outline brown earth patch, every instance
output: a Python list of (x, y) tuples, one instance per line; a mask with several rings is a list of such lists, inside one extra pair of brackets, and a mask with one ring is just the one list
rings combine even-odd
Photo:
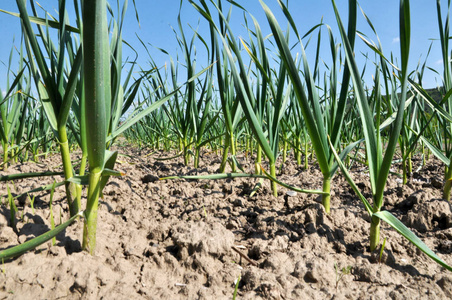
[[(332, 212), (327, 216), (317, 196), (302, 194), (287, 196), (285, 188), (280, 188), (278, 198), (273, 198), (267, 181), (254, 197), (247, 197), (258, 179), (232, 179), (215, 181), (174, 180), (160, 181), (159, 177), (180, 174), (207, 174), (216, 172), (219, 166), (218, 156), (204, 153), (200, 169), (183, 166), (181, 159), (160, 162), (154, 158), (169, 154), (159, 153), (145, 157), (145, 152), (129, 147), (120, 149), (130, 156), (121, 156), (117, 169), (127, 174), (120, 178), (112, 178), (104, 190), (104, 197), (100, 202), (96, 256), (81, 251), (82, 221), (78, 222), (59, 235), (55, 247), (48, 243), (16, 259), (4, 262), (0, 276), (0, 299), (232, 299), (235, 281), (241, 275), (237, 299), (447, 299), (452, 297), (452, 274), (434, 262), (387, 225), (382, 225), (382, 237), (387, 239), (382, 261), (368, 249), (370, 220), (362, 205), (339, 172), (335, 177), (332, 186)], [(441, 184), (437, 184), (443, 168), (433, 159), (404, 186), (393, 175), (388, 182), (385, 207), (405, 223), (448, 264), (452, 265), (452, 219), (450, 203), (441, 199)], [(42, 233), (50, 228), (49, 193), (37, 193), (33, 212), (27, 196), (17, 201), (19, 212), (16, 216), (17, 233), (9, 225), (9, 207), (0, 205), (0, 250), (15, 245)], [(292, 185), (308, 189), (320, 189), (322, 176), (316, 167), (306, 170), (290, 161), (282, 165), (279, 179)], [(29, 162), (12, 166), (0, 174), (61, 170), (59, 156), (53, 156), (39, 164)], [(7, 184), (16, 195), (53, 181), (48, 178), (32, 178)], [(68, 213), (64, 190), (60, 188), (55, 192), (53, 210), (57, 224), (67, 219)], [(353, 168), (351, 172), (365, 196), (370, 197), (369, 180), (361, 168)], [(245, 157), (238, 157), (247, 172), (254, 169), (253, 162)], [(6, 183), (0, 183), (0, 194), (6, 194)], [(349, 268), (350, 274), (341, 274), (342, 268)]]

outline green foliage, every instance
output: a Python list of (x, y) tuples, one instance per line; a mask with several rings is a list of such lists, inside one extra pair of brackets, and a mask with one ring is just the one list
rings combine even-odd
[(234, 292), (233, 294), (233, 298), (231, 299), (235, 300), (236, 299), (239, 286), (241, 278), (240, 276), (239, 276), (236, 281), (235, 284)]
[(339, 283), (343, 278), (345, 276), (350, 274), (352, 269), (352, 266), (348, 265), (350, 266), (339, 268), (337, 264), (337, 263), (334, 264), (336, 275), (336, 290), (338, 287)]

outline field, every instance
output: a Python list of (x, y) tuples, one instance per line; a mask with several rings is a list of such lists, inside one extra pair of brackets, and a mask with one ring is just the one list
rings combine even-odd
[[(293, 13), (281, 0), (277, 0), (279, 15), (263, 1), (259, 1), (263, 15), (259, 21), (236, 2), (207, 0), (187, 1), (208, 33), (183, 25), (179, 14), (174, 32), (180, 51), (174, 57), (164, 49), (157, 49), (169, 57), (169, 64), (154, 61), (145, 42), (139, 40), (150, 57), (146, 68), (124, 55), (123, 47), (134, 48), (122, 38), (128, 0), (111, 7), (105, 0), (73, 1), (72, 26), (65, 1), (59, 1), (58, 15), (39, 15), (33, 2), (17, 0), (18, 13), (0, 11), (20, 19), (23, 32), (20, 47), (13, 47), (9, 58), (6, 88), (0, 90), (0, 135), (2, 159), (0, 163), (0, 299), (344, 299), (452, 299), (452, 74), (449, 58), (449, 14), (436, 2), (443, 74), (427, 65), (428, 55), (412, 69), (412, 35), (410, 1), (400, 0), (398, 35), (399, 53), (385, 53), (371, 20), (364, 13), (358, 18), (358, 2), (350, 0), (345, 20), (332, 0), (331, 5), (336, 23), (333, 28), (320, 22), (301, 34)], [(232, 27), (231, 11), (240, 11), (248, 37), (236, 35)], [(424, 71), (438, 74), (442, 84), (433, 89), (423, 89)], [(361, 17), (371, 30), (373, 40), (357, 28)], [(358, 39), (372, 55), (355, 48)], [(259, 22), (269, 23), (264, 33)], [(138, 22), (138, 9), (132, 0)]]
[[(334, 198), (331, 215), (326, 214), (317, 196), (300, 194), (288, 196), (283, 188), (275, 199), (268, 183), (253, 197), (247, 197), (256, 179), (241, 179), (214, 181), (191, 181), (183, 180), (161, 181), (156, 178), (176, 174), (204, 174), (216, 172), (221, 158), (213, 154), (203, 154), (199, 169), (185, 167), (181, 158), (166, 162), (154, 160), (168, 153), (156, 153), (146, 158), (147, 151), (128, 146), (121, 150), (131, 157), (121, 157), (119, 168), (127, 174), (120, 178), (113, 178), (105, 188), (99, 209), (98, 253), (93, 257), (83, 252), (79, 241), (82, 223), (78, 222), (57, 237), (56, 245), (45, 244), (13, 261), (4, 264), (0, 282), (0, 299), (30, 298), (71, 299), (125, 299), (231, 299), (237, 278), (241, 276), (237, 299), (446, 299), (452, 296), (452, 275), (433, 263), (388, 226), (383, 227), (386, 243), (382, 257), (369, 251), (367, 234), (371, 221), (341, 175), (332, 187)], [(440, 174), (437, 161), (432, 158), (420, 172), (415, 172), (408, 185), (402, 185), (397, 177), (391, 177), (388, 183), (386, 208), (399, 217), (447, 262), (452, 263), (452, 216), (450, 204), (441, 198)], [(18, 235), (7, 225), (9, 212), (3, 208), (0, 225), (2, 229), (2, 247), (22, 242), (50, 229), (48, 201), (49, 192), (36, 196), (33, 213), (28, 199), (19, 206), (21, 220), (17, 220)], [(287, 162), (279, 177), (295, 185), (303, 184), (315, 189), (321, 185), (321, 173), (315, 166), (307, 171), (293, 163)], [(58, 157), (52, 156), (40, 164), (30, 163), (20, 164), (10, 169), (9, 173), (49, 170), (58, 170)], [(15, 182), (16, 194), (44, 183), (40, 179), (26, 179)], [(64, 190), (55, 192), (54, 214), (58, 220), (59, 212), (69, 210), (64, 200)], [(352, 173), (358, 185), (369, 191), (368, 177), (357, 167)], [(251, 160), (241, 155), (239, 159), (247, 169), (255, 168)], [(415, 166), (421, 162), (415, 159)]]

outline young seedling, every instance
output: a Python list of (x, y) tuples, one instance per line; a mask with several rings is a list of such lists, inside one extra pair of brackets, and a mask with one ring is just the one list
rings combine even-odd
[(32, 199), (27, 192), (28, 197), (30, 200), (30, 204), (33, 216), (35, 213), (34, 207), (35, 195), (33, 195)]
[(353, 266), (342, 267), (344, 268), (340, 269), (339, 268), (336, 262), (335, 264), (336, 278), (336, 290), (338, 287), (338, 285), (340, 281), (341, 281), (344, 276), (350, 274), (352, 267)]
[(10, 223), (12, 228), (16, 231), (15, 217), (16, 211), (17, 213), (17, 208), (15, 204), (14, 199), (10, 191), (10, 189), (8, 185), (7, 184), (8, 199), (10, 211)]
[(384, 238), (381, 248), (379, 256), (379, 263), (381, 263), (382, 259), (382, 258), (384, 251), (386, 240), (386, 238)]
[(233, 295), (233, 300), (235, 300), (237, 295), (239, 284), (241, 279), (240, 274), (239, 276), (235, 281), (235, 287)]

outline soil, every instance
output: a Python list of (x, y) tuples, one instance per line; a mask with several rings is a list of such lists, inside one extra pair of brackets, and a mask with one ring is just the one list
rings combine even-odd
[[(452, 295), (452, 273), (435, 263), (386, 224), (382, 225), (382, 240), (387, 239), (381, 261), (380, 248), (374, 253), (369, 252), (369, 236), (370, 220), (363, 206), (339, 172), (333, 180), (331, 214), (326, 214), (318, 196), (298, 193), (294, 195), (280, 186), (278, 197), (272, 197), (269, 183), (265, 181), (254, 197), (248, 196), (259, 179), (198, 180), (158, 180), (165, 176), (181, 174), (190, 175), (216, 173), (220, 164), (219, 155), (204, 152), (199, 169), (184, 166), (181, 159), (157, 160), (171, 154), (160, 152), (154, 154), (128, 146), (119, 149), (128, 156), (120, 156), (116, 168), (127, 175), (111, 178), (105, 189), (99, 208), (96, 255), (92, 256), (81, 250), (82, 221), (77, 221), (58, 236), (54, 246), (49, 242), (15, 259), (6, 261), (0, 267), (0, 299), (232, 299), (236, 281), (240, 277), (236, 299), (450, 299)], [(438, 161), (432, 159), (411, 177), (407, 185), (402, 185), (398, 177), (391, 175), (386, 188), (384, 209), (391, 211), (447, 263), (452, 266), (452, 219), (451, 204), (441, 198), (443, 168)], [(21, 197), (15, 202), (19, 209), (15, 219), (17, 232), (11, 228), (9, 205), (0, 205), (0, 250), (17, 245), (50, 229), (49, 192), (36, 193), (32, 211), (29, 197)], [(297, 165), (289, 154), (288, 162), (281, 164), (279, 179), (289, 184), (307, 189), (320, 189), (323, 176), (314, 163), (308, 171)], [(0, 174), (61, 170), (60, 157), (53, 156), (38, 163), (29, 162), (16, 164)], [(60, 187), (54, 192), (53, 213), (57, 224), (69, 218), (64, 189)], [(7, 183), (15, 195), (52, 182), (52, 178), (32, 178)], [(370, 181), (363, 168), (355, 165), (351, 171), (359, 187), (370, 200)], [(253, 161), (242, 154), (238, 159), (248, 173), (255, 169)], [(0, 194), (6, 194), (6, 183), (0, 183)], [(414, 159), (414, 169), (421, 164), (421, 159)]]

